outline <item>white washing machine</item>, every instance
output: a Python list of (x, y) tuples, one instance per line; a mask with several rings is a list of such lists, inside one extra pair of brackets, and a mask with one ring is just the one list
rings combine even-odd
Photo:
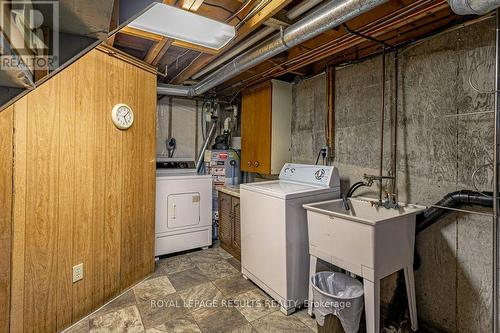
[(212, 245), (212, 177), (208, 175), (198, 175), (194, 167), (194, 161), (183, 161), (170, 159), (157, 162), (155, 230), (155, 256), (163, 255), (196, 248), (203, 248)]
[(338, 171), (335, 167), (327, 166), (292, 164), (285, 164), (280, 173), (279, 180), (244, 184), (240, 185), (241, 221), (241, 256), (242, 274), (256, 284), (273, 298), (280, 303), (282, 312), (289, 314), (302, 305), (308, 298), (309, 257), (308, 248), (308, 234), (306, 210), (302, 206), (303, 204), (338, 198), (340, 197), (340, 180)]

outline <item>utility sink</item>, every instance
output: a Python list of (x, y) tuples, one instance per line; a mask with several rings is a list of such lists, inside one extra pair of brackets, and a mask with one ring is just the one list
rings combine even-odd
[(372, 225), (382, 223), (390, 222), (405, 216), (418, 214), (427, 207), (409, 204), (400, 204), (398, 209), (393, 208), (389, 209), (384, 207), (378, 207), (373, 204), (374, 200), (365, 198), (351, 198), (346, 201), (348, 201), (350, 207), (349, 211), (345, 209), (342, 199), (303, 205), (307, 210), (334, 217), (344, 218), (356, 222)]
[[(324, 260), (363, 278), (364, 283), (367, 332), (372, 333), (378, 332), (380, 316), (379, 308), (380, 300), (380, 280), (385, 277), (399, 270), (403, 269), (405, 273), (412, 329), (417, 329), (413, 273), (413, 262), (415, 238), (415, 229), (416, 215), (427, 207), (422, 206), (401, 204), (398, 209), (381, 207), (371, 204), (375, 199), (359, 198), (351, 198), (347, 200), (351, 209), (346, 210), (341, 199), (302, 205), (307, 211), (310, 261), (310, 277), (315, 273), (317, 258)], [(310, 299), (312, 294), (310, 287)]]

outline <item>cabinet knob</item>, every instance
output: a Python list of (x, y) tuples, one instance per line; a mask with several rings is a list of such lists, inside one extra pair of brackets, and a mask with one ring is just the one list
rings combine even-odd
[(247, 163), (250, 168), (252, 166), (252, 162), (250, 161), (247, 162)]
[(255, 161), (254, 164), (255, 167), (257, 167), (261, 164), (257, 161)]

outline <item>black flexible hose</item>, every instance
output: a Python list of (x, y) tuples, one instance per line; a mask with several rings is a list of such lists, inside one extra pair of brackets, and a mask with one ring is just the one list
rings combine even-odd
[(357, 189), (363, 186), (367, 186), (366, 185), (363, 181), (361, 181), (353, 184), (348, 191), (346, 195), (346, 198), (350, 198)]
[[(436, 207), (437, 206), (452, 208), (459, 208), (464, 205), (475, 205), (485, 207), (493, 207), (493, 198), (491, 192), (479, 192), (467, 190), (460, 191), (452, 192), (446, 195), (432, 207), (430, 207), (421, 213), (416, 218), (416, 235), (437, 222), (439, 220), (452, 212), (452, 210)], [(400, 327), (406, 313), (408, 304), (406, 290), (404, 274), (401, 269), (398, 273), (397, 284), (389, 305), (389, 313), (385, 323), (386, 327), (391, 326)], [(418, 270), (421, 262), (415, 247), (414, 262), (414, 270)]]
[[(447, 194), (445, 197), (434, 205), (449, 208), (458, 208), (464, 205), (476, 205), (486, 207), (493, 207), (493, 198), (491, 192), (481, 192), (483, 193), (467, 190), (462, 190)], [(439, 219), (449, 214), (452, 210), (435, 207), (430, 207), (417, 216), (416, 227), (416, 234), (417, 234), (434, 224)]]

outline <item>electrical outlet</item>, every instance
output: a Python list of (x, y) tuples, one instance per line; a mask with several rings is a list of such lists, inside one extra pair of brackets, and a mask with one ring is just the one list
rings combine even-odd
[(327, 146), (324, 146), (321, 150), (321, 157), (326, 164), (328, 161), (329, 156), (328, 153), (329, 150)]
[(83, 263), (81, 263), (73, 267), (73, 283), (77, 282), (83, 279), (84, 270), (83, 265)]

